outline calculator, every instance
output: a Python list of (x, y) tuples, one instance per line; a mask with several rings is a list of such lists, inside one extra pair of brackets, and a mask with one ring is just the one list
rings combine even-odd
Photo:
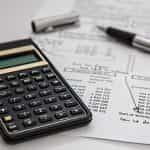
[(0, 129), (2, 137), (9, 142), (13, 142), (28, 139), (32, 137), (37, 137), (44, 134), (51, 133), (55, 133), (55, 132), (87, 124), (92, 120), (92, 115), (90, 111), (64, 79), (54, 66), (43, 53), (38, 46), (34, 43), (32, 39), (24, 39), (22, 40), (14, 41), (0, 44)]

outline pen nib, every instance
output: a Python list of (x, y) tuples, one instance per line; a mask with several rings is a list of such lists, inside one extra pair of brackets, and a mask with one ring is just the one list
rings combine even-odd
[(106, 28), (102, 26), (98, 25), (97, 24), (97, 28), (100, 29), (100, 30), (105, 32), (106, 30)]

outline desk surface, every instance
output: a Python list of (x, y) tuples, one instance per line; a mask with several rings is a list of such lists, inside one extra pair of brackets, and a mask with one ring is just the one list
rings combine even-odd
[[(26, 150), (24, 149), (32, 150), (33, 148), (37, 150), (50, 150), (48, 149), (55, 150), (71, 150), (69, 149), (76, 150), (74, 149), (83, 150), (83, 149), (90, 150), (92, 149), (97, 150), (101, 150), (99, 149), (106, 150), (117, 150), (115, 149), (124, 150), (149, 150), (150, 146), (144, 145), (134, 144), (119, 142), (108, 141), (96, 139), (73, 137), (68, 137), (57, 134), (58, 135), (53, 135), (26, 142), (14, 145), (10, 145), (6, 144), (0, 137), (0, 150), (9, 150), (13, 149), (18, 150)], [(0, 31), (0, 42), (1, 42), (22, 38), (29, 37), (30, 32), (31, 34), (30, 21), (31, 19), (39, 9), (42, 4), (43, 1), (37, 0), (21, 0), (23, 1), (17, 0), (1, 0), (0, 3), (0, 16), (1, 20)], [(68, 4), (67, 0), (50, 0), (52, 5), (48, 7), (52, 10), (52, 13), (55, 13), (55, 11), (59, 11), (67, 6), (68, 8)]]

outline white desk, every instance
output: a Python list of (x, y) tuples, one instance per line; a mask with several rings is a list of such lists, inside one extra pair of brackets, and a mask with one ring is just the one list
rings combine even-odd
[[(82, 149), (89, 150), (93, 149), (96, 150), (149, 150), (150, 146), (144, 145), (133, 144), (117, 142), (107, 141), (97, 139), (93, 139), (74, 137), (68, 137), (57, 134), (58, 135), (53, 135), (26, 142), (15, 145), (10, 145), (6, 144), (0, 137), (0, 150), (33, 150), (31, 149), (40, 150), (73, 150), (84, 150)], [(1, 18), (0, 25), (0, 42), (11, 40), (28, 37), (30, 32), (31, 32), (30, 25), (30, 21), (31, 19), (39, 8), (43, 1), (37, 0), (4, 0), (0, 0), (0, 20)], [(58, 12), (63, 10), (67, 8), (71, 5), (71, 0), (51, 0), (52, 2), (51, 6), (49, 6), (51, 10), (52, 13)]]

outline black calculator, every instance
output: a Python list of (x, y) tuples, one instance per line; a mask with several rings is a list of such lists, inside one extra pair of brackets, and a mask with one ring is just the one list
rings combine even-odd
[(27, 139), (41, 135), (45, 133), (54, 133), (63, 129), (67, 129), (78, 126), (84, 125), (88, 123), (92, 120), (92, 116), (90, 111), (64, 79), (51, 62), (47, 58), (34, 42), (30, 38), (21, 40), (0, 44), (0, 123), (1, 133), (4, 138), (5, 139), (10, 142), (22, 140)]

